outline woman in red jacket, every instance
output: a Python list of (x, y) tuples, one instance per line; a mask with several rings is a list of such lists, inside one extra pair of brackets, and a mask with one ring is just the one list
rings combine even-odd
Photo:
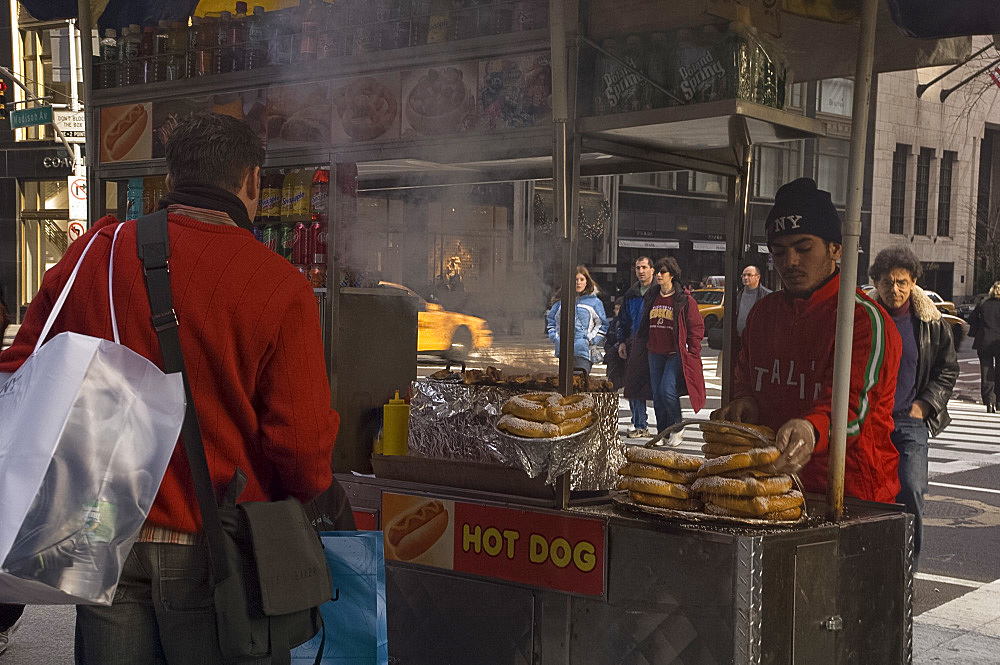
[(704, 334), (704, 323), (693, 300), (680, 283), (681, 270), (675, 258), (665, 257), (656, 262), (655, 288), (650, 288), (644, 297), (643, 317), (635, 339), (648, 350), (648, 361), (657, 430), (661, 432), (681, 420), (680, 395), (688, 394), (695, 413), (705, 406), (706, 394), (700, 353)]

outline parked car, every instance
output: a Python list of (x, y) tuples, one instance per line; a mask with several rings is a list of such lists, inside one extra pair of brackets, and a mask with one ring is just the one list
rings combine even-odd
[(471, 352), (491, 348), (493, 339), (492, 332), (485, 320), (478, 317), (447, 310), (438, 303), (429, 302), (404, 285), (383, 281), (379, 281), (379, 287), (405, 291), (409, 295), (417, 298), (418, 310), (417, 353), (436, 355), (452, 360), (460, 360), (466, 358)]
[(951, 301), (944, 300), (941, 296), (934, 291), (924, 290), (925, 293), (942, 313), (949, 314), (953, 316), (957, 316), (957, 312), (955, 304)]
[(691, 296), (698, 305), (699, 312), (703, 317), (705, 324), (706, 333), (721, 323), (724, 315), (724, 288), (704, 288), (691, 291)]
[(970, 301), (957, 305), (957, 314), (967, 322), (975, 309), (988, 295), (987, 293), (973, 295)]
[[(943, 301), (938, 294), (932, 291), (925, 291), (925, 294), (933, 294), (937, 300), (933, 296), (931, 299), (942, 313), (942, 319), (950, 325), (952, 329), (954, 345), (957, 352), (960, 348), (962, 343), (968, 335), (969, 325), (964, 319), (959, 317), (954, 314), (942, 309), (941, 304), (950, 305), (954, 309), (954, 304), (948, 301)], [(877, 297), (877, 290), (875, 286), (870, 284), (866, 284), (860, 287), (865, 294), (874, 299)]]

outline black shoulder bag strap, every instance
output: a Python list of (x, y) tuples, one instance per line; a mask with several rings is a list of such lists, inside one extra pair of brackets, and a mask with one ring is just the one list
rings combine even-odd
[(184, 363), (178, 332), (178, 321), (173, 304), (168, 262), (169, 256), (169, 241), (166, 210), (162, 209), (137, 220), (137, 246), (139, 258), (142, 262), (152, 315), (151, 320), (159, 340), (165, 373), (181, 373), (187, 402), (181, 437), (188, 460), (203, 524), (203, 530), (208, 542), (213, 576), (217, 584), (231, 575), (226, 554), (226, 540), (211, 480), (196, 410)]

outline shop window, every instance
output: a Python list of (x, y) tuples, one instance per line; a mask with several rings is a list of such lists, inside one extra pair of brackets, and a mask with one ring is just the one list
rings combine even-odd
[(21, 247), (21, 306), (27, 306), (38, 291), (44, 273), (61, 259), (68, 245), (68, 201), (67, 182), (63, 181), (25, 181), (22, 186), (19, 217), (20, 221), (19, 228)]
[(787, 85), (786, 100), (786, 108), (791, 109), (802, 109), (804, 96), (804, 83), (791, 83)]
[(689, 189), (692, 191), (711, 194), (724, 194), (726, 191), (726, 177), (702, 172), (691, 171)]
[(927, 236), (927, 226), (929, 191), (930, 171), (934, 150), (930, 148), (922, 147), (919, 153), (917, 163), (914, 220), (914, 235)]
[(853, 80), (844, 78), (820, 80), (818, 87), (818, 110), (823, 113), (848, 117), (852, 116), (853, 92)]
[(957, 153), (953, 151), (944, 151), (941, 159), (938, 204), (938, 212), (937, 235), (941, 237), (950, 237), (950, 220), (952, 200), (952, 180), (954, 164), (957, 158)]
[[(21, 57), (15, 57), (15, 74), (37, 98), (43, 98), (55, 108), (70, 108), (74, 92), (79, 102), (83, 102), (83, 87), (81, 83), (79, 33), (74, 27), (73, 47), (76, 57), (76, 86), (70, 74), (70, 22), (64, 22), (53, 27), (52, 22), (37, 25), (22, 12), (19, 18), (18, 33), (21, 39), (17, 45)], [(18, 140), (53, 140), (57, 138), (51, 125), (41, 125), (22, 129), (18, 133)], [(23, 100), (24, 94), (17, 88), (14, 99)]]
[(819, 139), (817, 145), (816, 180), (819, 188), (830, 192), (834, 204), (842, 205), (846, 203), (849, 162), (849, 141), (826, 139)]
[(801, 160), (802, 142), (798, 141), (779, 145), (762, 145), (757, 147), (757, 151), (753, 179), (754, 190), (753, 195), (758, 198), (773, 199), (777, 190), (784, 184), (801, 176)]
[(622, 186), (626, 188), (641, 188), (656, 189), (670, 191), (677, 191), (681, 189), (681, 182), (686, 183), (689, 177), (688, 171), (667, 171), (665, 172), (626, 174), (622, 176)]
[(906, 190), (906, 177), (907, 161), (911, 147), (904, 144), (897, 144), (893, 156), (890, 202), (890, 216), (889, 233), (902, 235), (904, 231), (904, 218)]

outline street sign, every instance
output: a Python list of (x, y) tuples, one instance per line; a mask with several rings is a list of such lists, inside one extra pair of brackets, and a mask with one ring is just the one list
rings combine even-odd
[(75, 112), (67, 110), (60, 110), (53, 111), (55, 125), (67, 136), (83, 136), (85, 132), (85, 117), (82, 111)]
[(51, 106), (42, 106), (33, 108), (17, 109), (11, 112), (10, 117), (11, 128), (13, 129), (53, 123), (53, 110)]
[(72, 243), (84, 234), (86, 230), (84, 221), (74, 220), (69, 222), (67, 231), (69, 242)]
[(87, 220), (87, 182), (85, 177), (72, 175), (68, 179), (69, 203), (69, 216), (71, 220)]

